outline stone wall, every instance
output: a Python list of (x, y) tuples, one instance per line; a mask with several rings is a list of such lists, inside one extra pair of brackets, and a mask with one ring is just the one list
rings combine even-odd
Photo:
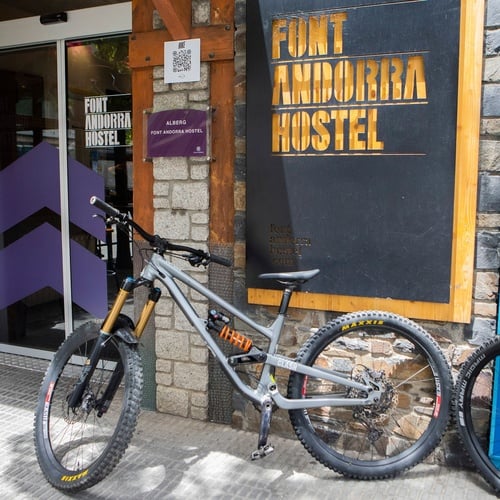
[(476, 264), (473, 313), (473, 319), (466, 336), (471, 338), (474, 343), (480, 343), (482, 339), (495, 333), (499, 273), (500, 261), (499, 256), (500, 232), (500, 81), (500, 0), (487, 0), (486, 7), (484, 59), (482, 116), (481, 123), (479, 193), (477, 227)]
[[(456, 371), (474, 345), (495, 334), (500, 260), (498, 249), (500, 238), (500, 0), (486, 0), (483, 94), (480, 147), (480, 167), (477, 227), (476, 264), (473, 297), (473, 317), (470, 324), (419, 322), (437, 337)], [(156, 314), (157, 384), (158, 410), (199, 419), (207, 418), (208, 396), (208, 374), (206, 349), (169, 298), (162, 298)], [(174, 241), (204, 247), (208, 242), (209, 172), (209, 161), (180, 158), (161, 158), (154, 161), (155, 231), (171, 237)], [(245, 0), (235, 0), (236, 9), (235, 102), (235, 194), (234, 303), (259, 321), (268, 322), (276, 310), (247, 305), (245, 279), (245, 115)], [(209, 105), (209, 65), (202, 64), (202, 81), (194, 84), (176, 85), (163, 85), (163, 68), (156, 68), (154, 84), (155, 94), (154, 111), (179, 108), (207, 109)], [(292, 310), (281, 344), (282, 352), (293, 355), (314, 330), (335, 315), (329, 312)], [(242, 428), (256, 429), (258, 419), (255, 410), (235, 394), (233, 424)], [(193, 24), (201, 24), (209, 22), (209, 0), (193, 0)], [(289, 433), (287, 415), (283, 412), (273, 418), (273, 432)], [(192, 297), (203, 316), (207, 303), (199, 297)], [(209, 282), (206, 271), (189, 268), (204, 282)], [(242, 325), (235, 324), (237, 329), (243, 329)]]
[[(156, 352), (157, 410), (200, 420), (207, 419), (208, 403), (208, 353), (204, 344), (166, 292), (160, 300), (155, 313)], [(154, 231), (174, 242), (208, 250), (209, 224), (209, 158), (155, 158), (153, 162), (154, 176)], [(209, 110), (209, 63), (201, 63), (201, 78), (199, 82), (183, 84), (164, 84), (163, 66), (154, 69), (154, 93), (153, 112), (172, 109), (192, 109)], [(193, 24), (208, 23), (209, 1), (193, 1)], [(186, 269), (202, 283), (208, 284), (208, 275), (204, 269), (194, 268), (184, 261), (177, 261), (181, 268)], [(208, 307), (205, 299), (194, 292), (189, 292), (188, 297), (200, 315), (205, 316)], [(155, 28), (161, 27), (158, 17), (155, 22)]]

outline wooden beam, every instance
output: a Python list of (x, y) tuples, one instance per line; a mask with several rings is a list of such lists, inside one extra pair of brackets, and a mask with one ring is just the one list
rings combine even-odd
[(154, 8), (152, 0), (132, 0), (132, 32), (140, 32), (149, 31), (153, 29), (153, 16)]
[[(129, 49), (129, 63), (131, 68), (141, 68), (159, 66), (164, 65), (164, 55), (163, 46), (164, 42), (173, 40), (171, 34), (165, 30), (156, 30), (143, 33), (133, 33), (130, 38)], [(212, 25), (192, 28), (192, 38), (200, 38), (201, 42), (201, 61), (207, 61), (230, 60), (234, 59), (234, 30), (232, 26), (228, 25)]]
[[(210, 81), (211, 105), (213, 110), (212, 125), (212, 163), (210, 171), (210, 244), (220, 246), (232, 246), (234, 242), (234, 164), (235, 156), (234, 133), (234, 54), (233, 49), (235, 1), (219, 0), (211, 0), (211, 22), (225, 25), (226, 37), (229, 33), (231, 37), (231, 60), (216, 60), (210, 66), (211, 74)], [(229, 44), (226, 40), (226, 47), (229, 48)]]
[(234, 244), (234, 159), (235, 155), (234, 138), (234, 65), (232, 61), (219, 61), (211, 65), (211, 105), (213, 110), (212, 121), (212, 161), (210, 171), (210, 242), (217, 245)]
[(173, 40), (180, 40), (193, 38), (191, 34), (192, 28), (192, 4), (191, 0), (153, 0), (153, 3), (157, 10), (166, 28), (170, 34)]
[[(234, 261), (234, 221), (235, 217), (234, 196), (234, 168), (235, 152), (234, 129), (234, 79), (235, 73), (234, 56), (225, 60), (215, 60), (210, 63), (210, 101), (212, 109), (212, 130), (210, 178), (209, 239), (209, 250)], [(209, 361), (209, 404), (208, 415), (211, 421), (224, 423), (232, 423), (232, 402), (233, 390), (219, 365), (210, 356)], [(214, 266), (209, 269), (209, 283), (212, 290), (230, 303), (233, 299), (233, 285), (235, 278), (234, 269), (220, 266)], [(211, 14), (210, 21), (212, 25), (227, 25), (232, 39), (234, 35), (234, 20), (235, 0), (210, 0)], [(227, 343), (221, 348), (229, 356), (231, 352)]]
[(211, 24), (234, 23), (235, 5), (235, 0), (211, 0)]
[[(152, 108), (153, 102), (153, 68), (137, 69), (132, 68), (132, 90), (133, 102), (132, 106), (133, 122), (133, 182), (134, 186), (133, 193), (134, 219), (149, 232), (153, 233), (153, 176), (152, 163), (144, 160), (144, 137), (143, 130), (144, 110)], [(148, 31), (153, 28), (153, 14), (154, 8), (151, 0), (132, 0), (132, 7), (133, 11), (132, 28), (134, 33)], [(134, 239), (142, 239), (135, 231)]]

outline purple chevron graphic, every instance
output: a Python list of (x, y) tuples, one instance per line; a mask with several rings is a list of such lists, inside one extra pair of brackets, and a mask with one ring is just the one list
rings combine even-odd
[(69, 199), (70, 221), (102, 241), (105, 239), (105, 226), (101, 218), (92, 217), (98, 212), (89, 202), (91, 196), (95, 195), (104, 200), (104, 180), (101, 176), (75, 160), (70, 159), (68, 169)]
[[(0, 232), (3, 232), (45, 206), (60, 215), (59, 174), (59, 154), (56, 148), (47, 143), (43, 142), (34, 148), (0, 172)], [(69, 159), (69, 169), (68, 177), (70, 208), (70, 218), (72, 222), (99, 239), (104, 240), (105, 230), (101, 220), (92, 217), (96, 210), (89, 203), (89, 199), (93, 195), (104, 198), (104, 187), (102, 177), (75, 160)]]
[[(0, 252), (0, 310), (47, 286), (63, 293), (62, 270), (61, 233), (49, 224), (44, 224), (15, 242)], [(52, 258), (47, 258), (48, 254)]]
[(0, 172), (0, 232), (4, 232), (17, 223), (25, 219), (43, 207), (47, 207), (60, 215), (59, 174), (59, 163), (58, 150), (47, 143), (42, 142), (37, 146)]
[[(63, 294), (61, 239), (61, 232), (46, 222), (5, 249), (0, 254), (0, 310), (47, 286)], [(73, 299), (77, 304), (99, 317), (103, 317), (106, 312), (106, 275), (105, 262), (98, 259), (75, 242), (71, 242), (71, 246), (73, 286)], [(19, 266), (12, 265), (12, 262), (18, 262)], [(85, 293), (89, 289), (93, 293)]]
[[(45, 206), (60, 215), (59, 174), (59, 153), (57, 148), (43, 142), (0, 172), (0, 233), (14, 226)], [(61, 233), (49, 224), (44, 224), (0, 251), (0, 310), (47, 286), (51, 287), (62, 294), (62, 266)], [(99, 318), (105, 315), (107, 307), (107, 287), (105, 263), (92, 253), (75, 242), (71, 240), (71, 265), (73, 301)], [(96, 210), (88, 203), (92, 194), (104, 198), (104, 182), (102, 177), (75, 160), (68, 159), (68, 188), (70, 219), (72, 223), (101, 240), (106, 237), (103, 221), (92, 217)]]
[(72, 286), (72, 296), (74, 302), (84, 309), (97, 317), (103, 318), (107, 312), (107, 286), (106, 263), (77, 243), (71, 240), (71, 264)]

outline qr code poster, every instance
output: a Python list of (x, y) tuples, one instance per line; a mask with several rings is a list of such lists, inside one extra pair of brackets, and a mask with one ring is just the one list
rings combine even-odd
[(200, 39), (190, 39), (186, 40), (165, 42), (164, 47), (164, 79), (165, 83), (195, 82), (200, 80)]

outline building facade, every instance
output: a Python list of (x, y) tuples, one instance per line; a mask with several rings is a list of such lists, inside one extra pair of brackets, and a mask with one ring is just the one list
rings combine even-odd
[[(18, 116), (10, 139), (3, 138), (0, 185), (7, 186), (7, 172), (35, 149), (44, 165), (54, 157), (59, 161), (58, 187), (49, 192), (61, 194), (61, 205), (51, 206), (46, 199), (31, 209), (29, 226), (24, 215), (4, 223), (1, 252), (5, 252), (34, 228), (56, 227), (63, 242), (57, 268), (63, 277), (55, 284), (48, 279), (14, 295), (5, 287), (2, 313), (2, 349), (27, 355), (50, 356), (51, 348), (88, 316), (103, 313), (80, 292), (90, 285), (77, 281), (78, 269), (70, 263), (83, 261), (106, 281), (111, 294), (118, 277), (140, 267), (141, 240), (123, 241), (96, 227), (83, 227), (72, 203), (82, 203), (89, 190), (98, 189), (110, 201), (133, 212), (136, 219), (148, 229), (180, 243), (203, 247), (234, 261), (233, 269), (193, 269), (197, 278), (262, 322), (272, 317), (274, 308), (249, 299), (247, 280), (247, 114), (247, 75), (246, 2), (242, 0), (146, 0), (108, 4), (69, 13), (67, 22), (39, 26), (48, 29), (70, 28), (67, 33), (17, 41), (1, 32), (0, 70), (6, 73), (2, 84), (25, 90), (25, 100), (18, 100), (14, 110), (11, 96), (2, 105), (5, 114)], [(437, 338), (456, 370), (473, 348), (485, 338), (496, 335), (499, 273), (500, 177), (500, 0), (486, 0), (483, 33), (481, 103), (478, 144), (477, 206), (472, 223), (475, 238), (468, 256), (472, 281), (468, 321), (437, 320), (424, 316), (415, 318)], [(146, 366), (146, 407), (191, 418), (221, 421), (245, 428), (255, 428), (258, 414), (233, 393), (205, 347), (171, 299), (163, 296), (145, 335), (143, 354)], [(209, 127), (209, 153), (204, 157), (182, 156), (148, 157), (144, 142), (144, 122), (151, 113), (187, 109), (207, 111)], [(201, 38), (200, 80), (188, 83), (166, 83), (162, 49), (165, 41)], [(292, 355), (317, 327), (345, 310), (293, 307), (280, 348)], [(79, 172), (80, 163), (99, 177), (77, 182), (78, 192), (74, 193), (72, 168)], [(101, 9), (115, 9), (116, 28), (98, 28), (96, 20), (103, 17)], [(24, 174), (10, 178), (7, 190), (21, 193), (27, 189)], [(30, 332), (53, 330), (55, 342), (30, 340)], [(38, 74), (30, 74), (18, 66), (26, 67), (34, 59), (44, 63)], [(202, 297), (190, 296), (201, 316), (210, 306)], [(278, 414), (274, 424), (287, 433), (287, 418)], [(79, 21), (80, 33), (71, 21), (86, 13), (93, 22)], [(29, 23), (15, 13), (7, 23)], [(56, 146), (55, 150), (34, 147), (42, 143)], [(42, 108), (35, 112), (41, 94), (45, 98)], [(103, 124), (113, 114), (116, 126)], [(140, 294), (130, 306), (140, 307)], [(128, 56), (119, 57), (125, 45)], [(54, 77), (47, 77), (49, 63)], [(69, 123), (68, 129), (53, 123)], [(49, 82), (57, 87), (51, 94)], [(106, 263), (94, 263), (93, 256)], [(44, 120), (44, 127), (33, 125)], [(403, 312), (396, 303), (395, 312)]]

